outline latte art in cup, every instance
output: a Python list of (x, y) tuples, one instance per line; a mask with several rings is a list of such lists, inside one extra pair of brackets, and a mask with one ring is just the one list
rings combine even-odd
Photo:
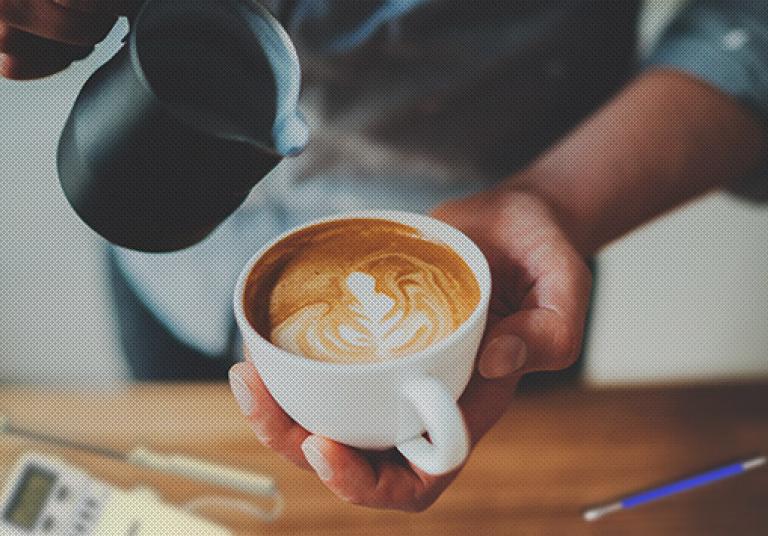
[[(416, 272), (409, 273), (399, 281), (395, 269), (378, 279), (367, 273), (355, 271), (347, 276), (344, 282), (348, 294), (337, 306), (327, 302), (310, 303), (271, 329), (270, 339), (275, 345), (295, 353), (320, 360), (379, 359), (416, 352), (445, 337), (453, 331), (450, 307), (446, 299), (432, 287), (429, 295), (424, 289), (430, 287), (428, 278)], [(377, 284), (385, 291), (379, 292)]]
[(291, 419), (309, 432), (358, 449), (385, 450), (395, 447), (409, 463), (430, 475), (443, 475), (460, 467), (469, 453), (470, 439), (458, 401), (470, 381), (488, 317), (491, 287), (490, 269), (484, 254), (470, 238), (446, 223), (423, 215), (392, 211), (367, 211), (341, 215), (309, 223), (281, 236), (258, 250), (240, 273), (234, 292), (234, 313), (249, 359), (272, 397)]
[(246, 284), (244, 304), (248, 320), (261, 335), (280, 348), (311, 359), (334, 362), (376, 361), (400, 357), (422, 351), (447, 337), (467, 320), (479, 303), (480, 289), (472, 271), (463, 259), (446, 245), (423, 238), (417, 229), (391, 221), (371, 219), (348, 219), (317, 224), (287, 237), (269, 249), (253, 268)]

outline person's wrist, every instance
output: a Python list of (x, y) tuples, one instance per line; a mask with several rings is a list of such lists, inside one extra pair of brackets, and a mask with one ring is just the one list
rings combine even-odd
[(527, 203), (539, 205), (540, 209), (547, 211), (553, 222), (582, 256), (586, 258), (594, 252), (587, 238), (591, 235), (587, 229), (586, 224), (576, 211), (569, 206), (567, 199), (562, 199), (554, 189), (550, 187), (552, 174), (532, 167), (501, 183), (494, 195), (498, 195), (502, 200), (501, 202), (510, 205), (518, 205), (521, 198), (527, 199)]

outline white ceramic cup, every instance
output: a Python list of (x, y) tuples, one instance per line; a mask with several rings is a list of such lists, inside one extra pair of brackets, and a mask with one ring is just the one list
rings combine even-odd
[[(491, 282), (488, 264), (480, 249), (460, 231), (442, 222), (423, 215), (390, 211), (367, 211), (340, 215), (313, 221), (280, 236), (257, 252), (246, 265), (239, 278), (234, 293), (235, 315), (251, 360), (272, 396), (291, 418), (311, 432), (357, 448), (379, 450), (395, 447), (412, 463), (429, 474), (443, 474), (459, 467), (465, 461), (469, 448), (469, 439), (461, 412), (456, 402), (468, 383), (487, 319)], [(449, 336), (423, 351), (402, 357), (367, 363), (331, 363), (309, 359), (277, 347), (261, 336), (247, 320), (244, 309), (245, 284), (256, 262), (276, 243), (299, 230), (324, 222), (342, 220), (351, 218), (382, 219), (401, 223), (418, 229), (424, 239), (448, 245), (463, 258), (474, 274), (480, 289), (480, 301), (470, 317)], [(422, 436), (425, 431), (429, 433), (430, 442)]]

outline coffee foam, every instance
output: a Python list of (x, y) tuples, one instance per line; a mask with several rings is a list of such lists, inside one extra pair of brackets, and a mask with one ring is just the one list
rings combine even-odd
[(246, 316), (259, 333), (277, 346), (294, 353), (322, 361), (343, 362), (373, 361), (403, 356), (423, 350), (448, 336), (469, 317), (479, 302), (480, 290), (474, 275), (463, 259), (448, 246), (427, 240), (414, 228), (386, 220), (351, 219), (319, 224), (300, 231), (277, 243), (257, 262), (249, 276), (245, 291)]

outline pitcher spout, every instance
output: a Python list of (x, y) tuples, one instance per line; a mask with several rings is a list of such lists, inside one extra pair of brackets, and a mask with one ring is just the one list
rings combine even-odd
[(309, 138), (309, 129), (306, 120), (298, 110), (293, 113), (287, 115), (273, 126), (273, 139), (275, 151), (282, 156), (295, 156), (301, 153), (307, 145)]

